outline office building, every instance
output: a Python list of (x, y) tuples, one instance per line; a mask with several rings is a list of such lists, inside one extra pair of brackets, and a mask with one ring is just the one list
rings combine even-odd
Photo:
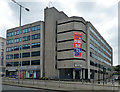
[[(39, 21), (37, 22), (25, 25), (21, 27), (21, 31), (19, 33), (19, 27), (8, 30), (7, 31), (7, 38), (6, 45), (7, 43), (6, 52), (6, 76), (16, 77), (14, 76), (17, 75), (19, 68), (21, 72), (21, 78), (32, 78), (30, 77), (38, 78), (40, 77), (40, 73), (43, 69), (42, 70), (43, 52), (44, 52), (42, 48), (41, 50), (44, 41), (43, 37), (44, 35), (42, 31), (44, 30), (43, 27), (43, 22), (41, 21)], [(19, 46), (20, 48), (20, 62), (21, 62), (19, 67)]]
[(4, 76), (5, 74), (5, 56), (6, 48), (5, 50), (6, 46), (5, 48), (6, 44), (6, 39), (1, 37), (0, 38), (0, 76)]
[(103, 79), (110, 78), (112, 69), (113, 62), (112, 53), (112, 49), (110, 46), (100, 34), (92, 24), (81, 17), (74, 16), (72, 17), (68, 17), (64, 12), (60, 11), (59, 12), (56, 8), (52, 7), (53, 8), (46, 8), (44, 11), (44, 21), (41, 21), (21, 26), (21, 30), (19, 34), (19, 27), (7, 30), (7, 36), (6, 67), (6, 75), (8, 76), (17, 73), (19, 57), (19, 40), (20, 42), (21, 62), (20, 66), (21, 72), (21, 77), (28, 78), (32, 77), (36, 78), (41, 77), (55, 78), (68, 79), (91, 79), (98, 80)]

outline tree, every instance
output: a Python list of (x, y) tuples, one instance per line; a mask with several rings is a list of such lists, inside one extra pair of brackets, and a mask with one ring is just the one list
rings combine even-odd
[(116, 65), (118, 66), (113, 66), (113, 70), (119, 72), (120, 72), (120, 65)]

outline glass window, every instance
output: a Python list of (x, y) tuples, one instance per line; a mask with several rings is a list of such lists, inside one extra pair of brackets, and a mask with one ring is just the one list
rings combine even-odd
[(17, 39), (14, 39), (14, 43), (18, 43), (19, 42), (19, 38), (15, 38)]
[(1, 46), (4, 46), (4, 42), (1, 42)]
[(36, 56), (40, 56), (40, 51), (35, 51), (37, 52), (32, 52), (31, 55), (32, 57)]
[(6, 67), (11, 66), (13, 66), (13, 62), (6, 62)]
[(18, 66), (19, 62), (14, 62), (14, 66)]
[[(19, 46), (14, 46), (14, 51), (19, 50)], [(21, 45), (20, 48), (21, 50)]]
[(10, 47), (6, 48), (6, 51), (8, 52), (13, 51), (13, 47)]
[(32, 26), (32, 31), (40, 30), (40, 25), (38, 25), (33, 27)]
[(13, 59), (13, 55), (11, 53), (10, 55), (6, 55), (6, 59)]
[(28, 53), (22, 53), (22, 58), (29, 57), (30, 57), (30, 52), (26, 52)]
[(40, 39), (40, 34), (34, 34), (36, 35), (32, 35), (32, 40), (36, 39)]
[(90, 61), (90, 65), (94, 66), (94, 62)]
[(25, 36), (23, 37), (23, 41), (26, 41), (30, 40), (30, 34), (29, 36)]
[(7, 39), (6, 44), (13, 44), (13, 40), (8, 40)]
[(14, 32), (14, 35), (19, 35), (19, 30), (18, 30)]
[(22, 66), (30, 65), (30, 61), (22, 61)]
[(40, 47), (40, 42), (36, 43), (32, 43), (31, 47), (32, 45), (32, 48), (34, 48)]
[(23, 28), (23, 33), (27, 33), (30, 32), (30, 28), (25, 28), (24, 30)]
[[(19, 54), (14, 54), (14, 59), (19, 58)], [(21, 59), (21, 55), (20, 53), (20, 57)]]
[(89, 27), (90, 31), (98, 38), (96, 39), (100, 39), (99, 40), (103, 45), (104, 43), (104, 45), (111, 53), (111, 49), (110, 48), (104, 40), (103, 42), (103, 39), (91, 28), (93, 27)]
[(40, 60), (32, 60), (31, 63), (31, 65), (40, 65)]
[(7, 33), (7, 37), (9, 37), (13, 36), (13, 32), (9, 32), (11, 33)]
[(24, 44), (22, 49), (30, 49), (30, 44), (26, 44), (25, 46)]

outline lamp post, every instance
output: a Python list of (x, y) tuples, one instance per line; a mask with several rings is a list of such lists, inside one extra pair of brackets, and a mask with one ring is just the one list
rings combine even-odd
[(11, 0), (20, 7), (20, 13), (19, 26), (19, 58), (18, 71), (18, 84), (20, 80), (20, 70), (21, 58), (20, 60), (21, 56), (21, 49), (20, 46), (21, 48), (20, 43), (22, 40), (20, 39), (21, 29), (21, 12), (23, 7), (26, 11), (31, 11), (29, 9), (23, 6), (14, 0)]

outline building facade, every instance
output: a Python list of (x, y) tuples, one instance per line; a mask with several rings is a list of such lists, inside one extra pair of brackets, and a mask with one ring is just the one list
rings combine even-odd
[[(86, 21), (81, 17), (74, 16), (72, 17), (68, 17), (64, 12), (60, 11), (59, 12), (56, 8), (52, 7), (53, 8), (46, 8), (44, 11), (44, 22), (37, 22), (22, 26), (21, 30), (19, 35), (19, 28), (20, 27), (7, 30), (7, 34), (6, 63), (6, 75), (8, 76), (17, 73), (18, 68), (19, 50), (19, 40), (20, 42), (21, 62), (20, 66), (21, 72), (21, 77), (28, 78), (35, 76), (37, 76), (33, 78), (44, 77), (54, 78), (69, 79), (92, 79), (97, 80), (109, 78), (111, 75), (113, 61), (112, 56), (112, 49), (109, 45), (95, 28), (90, 22)], [(38, 29), (37, 30), (37, 26), (39, 25)], [(35, 29), (34, 31), (32, 30)]]
[[(19, 27), (7, 30), (7, 36), (6, 34), (7, 39), (6, 44), (6, 76), (15, 77), (18, 75), (18, 68), (21, 71), (20, 76), (22, 78), (38, 78), (43, 75), (41, 75), (41, 71), (43, 71), (43, 64), (42, 66), (43, 58), (43, 49), (40, 48), (44, 47), (42, 45), (44, 41), (43, 36), (44, 36), (43, 29), (44, 22), (40, 21), (37, 22), (25, 25), (21, 27), (21, 31), (19, 31)], [(19, 63), (19, 46), (20, 48), (20, 66)]]
[(5, 74), (5, 59), (6, 45), (6, 39), (1, 37), (0, 37), (0, 76), (4, 76)]

